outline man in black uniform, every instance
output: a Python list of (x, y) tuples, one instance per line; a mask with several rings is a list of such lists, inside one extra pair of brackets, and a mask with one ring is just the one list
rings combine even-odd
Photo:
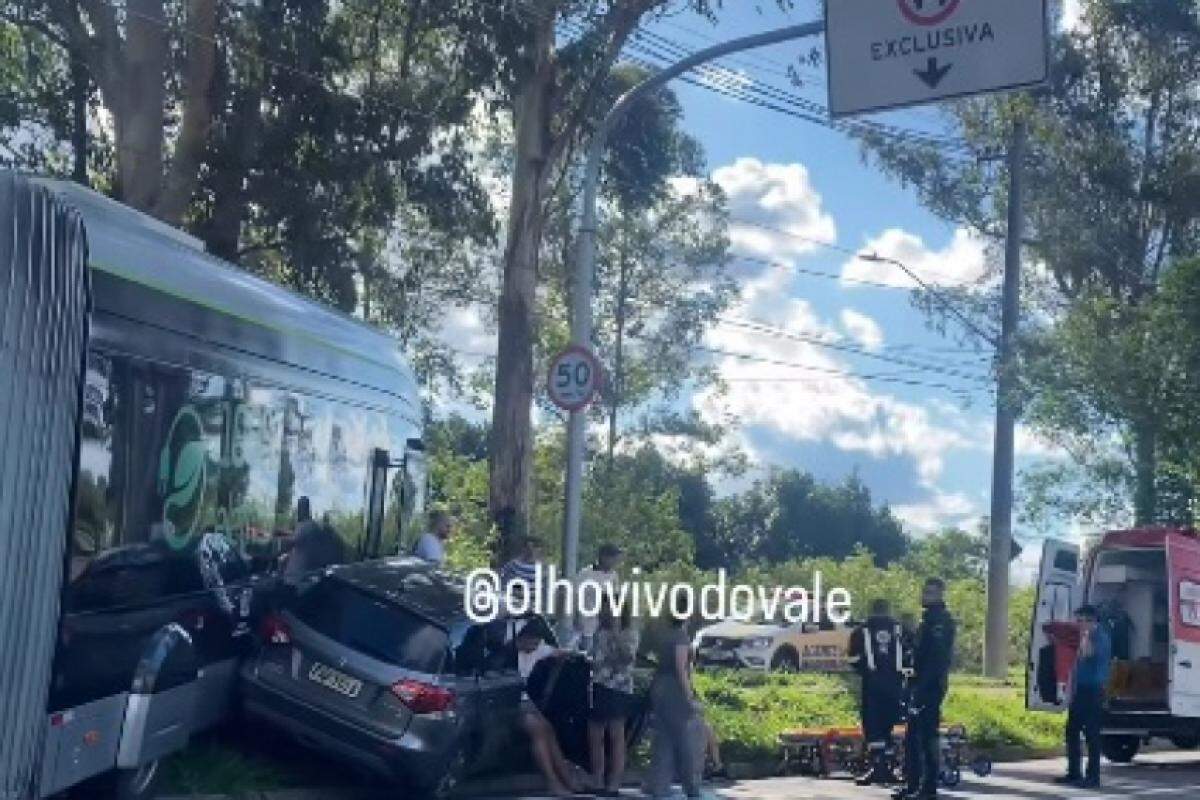
[(922, 593), (923, 614), (913, 658), (914, 674), (910, 693), (905, 744), (905, 766), (906, 788), (896, 795), (907, 800), (933, 800), (937, 794), (940, 760), (939, 732), (942, 706), (948, 687), (948, 679), (953, 657), (956, 623), (947, 611), (944, 600), (945, 584), (940, 578), (930, 578), (925, 582)]
[(862, 678), (861, 713), (863, 734), (867, 749), (869, 770), (856, 781), (860, 785), (889, 782), (892, 778), (890, 763), (893, 728), (900, 718), (903, 683), (902, 673), (904, 660), (901, 627), (891, 615), (887, 600), (878, 599), (871, 603), (869, 616), (864, 624), (853, 631), (849, 645), (849, 661)]

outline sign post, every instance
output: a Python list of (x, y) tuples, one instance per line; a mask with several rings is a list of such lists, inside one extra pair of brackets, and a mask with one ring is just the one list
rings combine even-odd
[(826, 0), (827, 57), (830, 113), (836, 117), (874, 112), (990, 92), (1012, 90), (1041, 84), (1047, 79), (1049, 59), (1049, 27), (1046, 0)]

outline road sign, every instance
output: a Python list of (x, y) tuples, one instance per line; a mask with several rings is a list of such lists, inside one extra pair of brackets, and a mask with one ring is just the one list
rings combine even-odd
[(826, 0), (826, 41), (830, 112), (835, 116), (859, 114), (983, 93), (1015, 89), (1040, 84), (1048, 77), (1049, 32), (1046, 0)]
[(564, 410), (573, 411), (581, 410), (590, 403), (599, 389), (602, 376), (602, 367), (590, 350), (580, 346), (571, 346), (554, 357), (550, 363), (548, 378), (548, 389), (551, 400)]

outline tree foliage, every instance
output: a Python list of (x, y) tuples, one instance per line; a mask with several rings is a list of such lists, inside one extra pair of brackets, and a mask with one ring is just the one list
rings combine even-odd
[[(915, 188), (923, 203), (947, 220), (965, 224), (988, 236), (1005, 233), (1008, 174), (1002, 159), (1018, 117), (1028, 121), (1031, 153), (1025, 165), (1026, 263), (1034, 266), (1023, 286), (1025, 387), (1038, 431), (1061, 444), (1074, 465), (1046, 464), (1028, 488), (1034, 498), (1058, 497), (1059, 507), (1102, 514), (1101, 493), (1085, 496), (1088, 485), (1124, 491), (1119, 501), (1144, 522), (1158, 517), (1156, 484), (1163, 478), (1158, 424), (1162, 403), (1162, 357), (1130, 334), (1172, 262), (1195, 252), (1200, 231), (1200, 97), (1195, 90), (1195, 76), (1200, 73), (1200, 12), (1190, 0), (1083, 0), (1083, 24), (1054, 38), (1051, 84), (1039, 94), (976, 99), (952, 105), (949, 120), (979, 160), (913, 148), (868, 137), (866, 151), (888, 171)], [(998, 317), (998, 287), (992, 272), (975, 285), (948, 293), (986, 325)], [(944, 306), (925, 294), (920, 302), (944, 325)], [(1063, 348), (1080, 347), (1072, 356)]]

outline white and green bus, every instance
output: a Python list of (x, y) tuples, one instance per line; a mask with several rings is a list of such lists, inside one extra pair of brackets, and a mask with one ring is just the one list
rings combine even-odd
[(209, 256), (195, 239), (75, 184), (0, 173), (0, 620), (0, 799), (46, 797), (82, 785), (82, 797), (152, 797), (159, 761), (231, 711), (239, 657), (253, 645), (255, 615), (270, 598), (291, 536), (300, 499), (341, 538), (347, 560), (394, 554), (417, 535), (425, 485), (421, 409), (417, 385), (394, 340), (370, 327)]

